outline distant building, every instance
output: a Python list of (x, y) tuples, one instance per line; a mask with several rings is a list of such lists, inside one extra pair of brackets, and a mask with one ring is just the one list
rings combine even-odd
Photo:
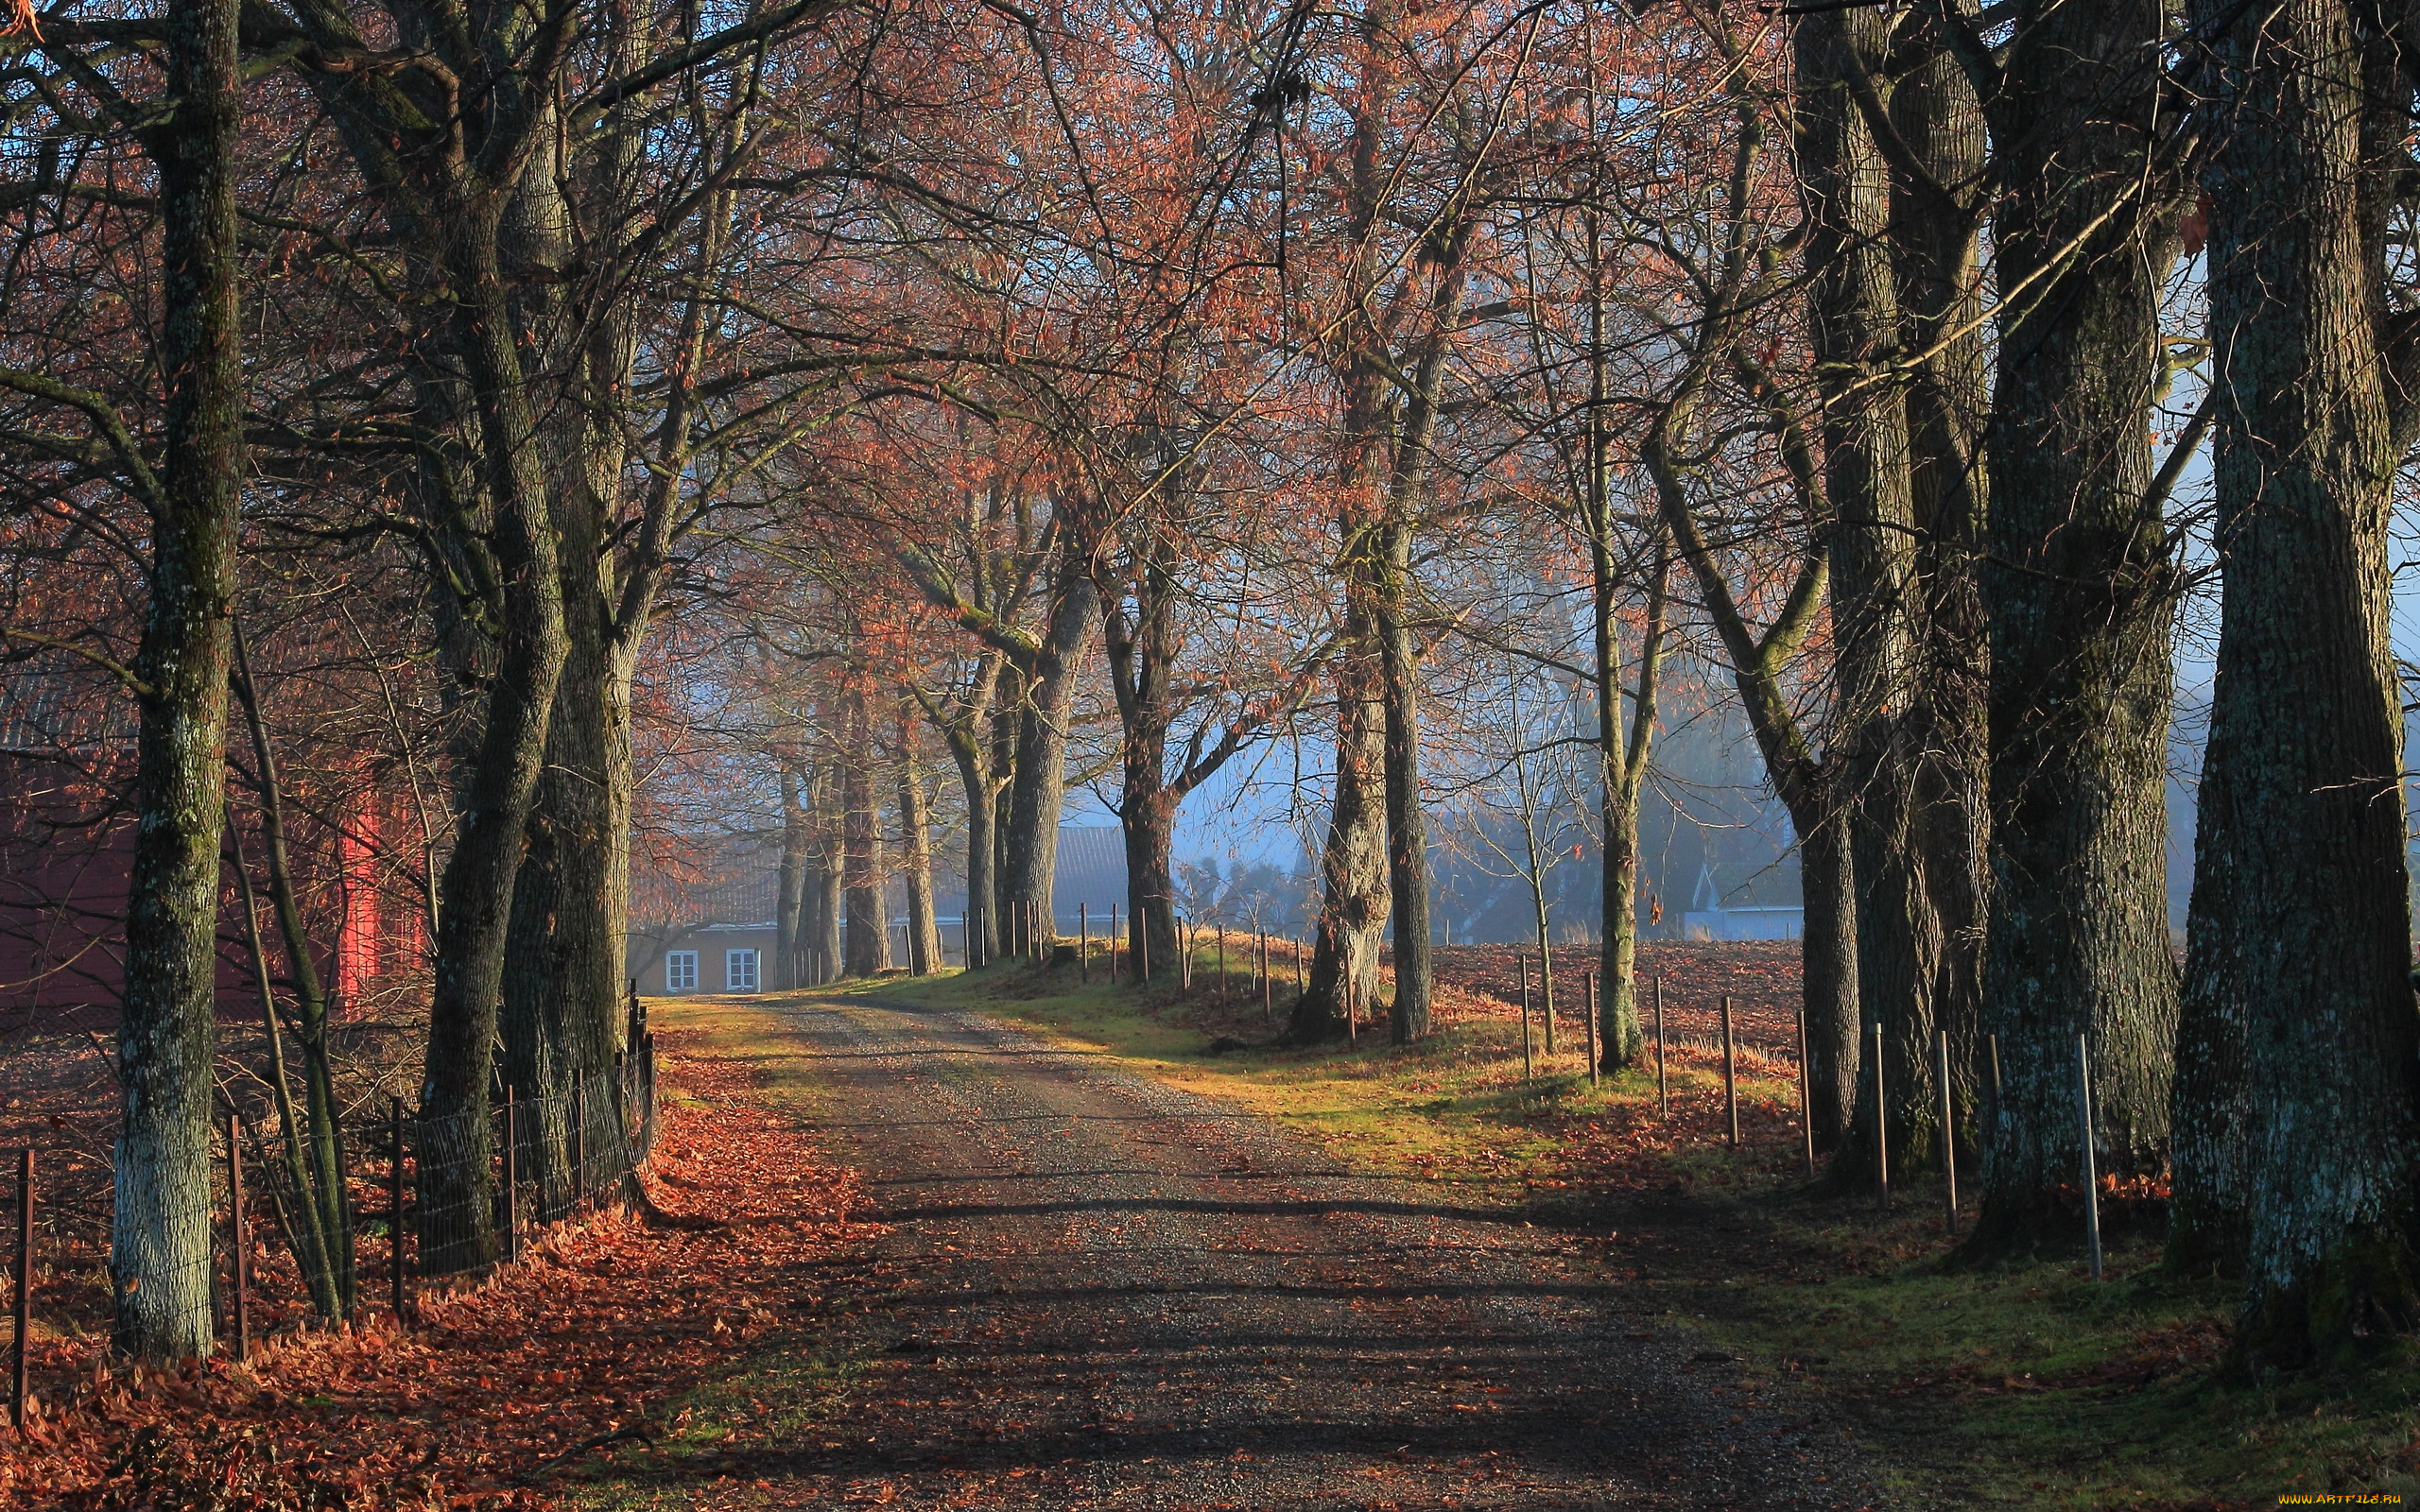
[[(659, 876), (634, 877), (627, 971), (645, 993), (756, 993), (769, 989), (778, 940), (776, 892), (782, 837), (778, 830), (734, 834), (703, 863), (699, 876), (680, 881)], [(1122, 832), (1114, 826), (1063, 826), (1059, 832), (1053, 907), (1060, 932), (1072, 936), (1086, 918), (1096, 936), (1104, 932), (1112, 906), (1126, 906), (1126, 874)], [(964, 884), (959, 858), (936, 852), (934, 860), (935, 910), (945, 964), (964, 962)], [(892, 959), (905, 960), (905, 887), (896, 878), (887, 887), (886, 906), (892, 919)]]
[(1755, 902), (1755, 878), (1727, 893), (1718, 886), (1712, 866), (1702, 867), (1692, 896), (1692, 905), (1682, 920), (1684, 938), (1702, 941), (1748, 941), (1796, 940), (1804, 935), (1804, 905)]

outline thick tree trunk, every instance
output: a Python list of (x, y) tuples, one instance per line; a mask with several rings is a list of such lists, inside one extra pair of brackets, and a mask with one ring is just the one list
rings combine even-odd
[(843, 906), (846, 863), (841, 823), (837, 814), (828, 819), (823, 844), (811, 875), (809, 951), (816, 966), (818, 986), (837, 980), (843, 974)]
[(612, 873), (628, 816), (615, 810), (606, 714), (612, 668), (593, 602), (596, 541), (575, 524), (581, 511), (557, 508), (565, 556), (590, 564), (587, 584), (577, 571), (565, 573), (566, 601), (579, 603), (583, 611), (565, 615), (567, 652), (548, 723), (544, 765), (537, 784), (513, 893), (505, 959), (500, 1025), (506, 1081), (521, 1106), (519, 1170), (535, 1187), (540, 1221), (555, 1222), (569, 1214), (574, 1205), (574, 1088), (608, 1073), (616, 1045), (624, 918), (609, 917), (616, 895)]
[(1894, 175), (1890, 232), (1908, 352), (1924, 354), (1906, 388), (1918, 614), (1908, 716), (1913, 829), (1937, 950), (1927, 991), (1934, 1024), (1951, 1035), (1954, 1110), (1964, 1128), (1976, 1105), (1988, 836), (1988, 655), (1977, 572), (1987, 492), (1983, 450), (1990, 403), (1989, 361), (1979, 255), (1980, 181), (1988, 145), (1982, 112), (1972, 85), (1931, 23), (1916, 20), (1897, 47), (1912, 59), (1891, 94), (1890, 120), (1923, 176)]
[(422, 1091), (424, 1151), (419, 1164), (424, 1271), (439, 1275), (485, 1265), (493, 1254), (494, 1144), (489, 1100), (510, 911), (564, 651), (564, 617), (557, 553), (531, 406), (496, 262), (494, 208), (469, 211), (454, 242), (457, 298), (452, 321), (478, 415), (483, 479), (494, 515), (487, 541), (500, 572), (499, 654), (466, 801), (443, 880), (430, 1027)]
[(874, 747), (863, 698), (852, 698), (847, 723), (848, 749), (843, 753), (842, 786), (844, 856), (845, 970), (850, 976), (873, 976), (890, 966), (882, 840), (874, 769)]
[(1032, 936), (1028, 946), (1045, 954), (1055, 941), (1053, 902), (1058, 830), (1063, 797), (1068, 726), (1087, 640), (1096, 613), (1095, 589), (1086, 565), (1070, 555), (1061, 565), (1043, 641), (1025, 679), (1026, 697), (1019, 727), (1005, 845), (1006, 864), (1000, 882), (1001, 902), (1026, 909)]
[(1986, 1151), (1978, 1250), (2014, 1248), (2070, 1228), (2079, 1162), (2077, 1037), (2091, 1042), (2100, 1172), (2125, 1177), (2165, 1168), (2177, 988), (2167, 924), (2165, 795), (2173, 579), (2160, 510), (2149, 507), (2151, 401), (2167, 369), (2157, 305), (2174, 249), (2167, 166), (2150, 161), (2161, 77), (2143, 64), (2164, 37), (2163, 8), (2150, 0), (2122, 0), (2114, 6), (2049, 10), (2029, 25), (1991, 118), (2007, 194), (1998, 203), (1994, 234), (2003, 291), (2028, 288), (2001, 331), (1990, 448), (1993, 489), (1982, 586), (1990, 630), (1991, 870), (1996, 908), (1985, 958), (1985, 1030), (1998, 1036), (2003, 1093)]
[(1165, 789), (1138, 794), (1131, 784), (1133, 773), (1129, 773), (1130, 784), (1121, 800), (1120, 820), (1128, 875), (1126, 936), (1130, 960), (1147, 957), (1155, 964), (1154, 972), (1165, 971), (1177, 959), (1178, 942), (1174, 920), (1174, 892), (1171, 863), (1176, 805)]
[(903, 722), (901, 732), (901, 766), (897, 792), (907, 911), (907, 952), (908, 968), (916, 976), (929, 975), (942, 967), (942, 955), (933, 903), (930, 835), (923, 766), (915, 748), (913, 730)]
[(1346, 1032), (1346, 993), (1365, 1017), (1379, 985), (1379, 945), (1391, 901), (1384, 817), (1385, 717), (1375, 687), (1375, 670), (1357, 658), (1340, 663), (1336, 676), (1340, 715), (1335, 799), (1322, 857), (1322, 902), (1305, 990), (1292, 1015), (1288, 1036), (1294, 1043), (1310, 1044), (1343, 1037)]
[(160, 1363), (212, 1352), (211, 1096), (228, 674), (244, 448), (233, 156), (241, 98), (236, 77), (236, 7), (228, 0), (173, 0), (166, 17), (167, 90), (177, 108), (147, 144), (159, 166), (164, 216), (161, 364), (167, 389), (164, 473), (152, 489), (148, 601), (137, 667), (142, 681), (135, 782), (136, 826), (128, 914), (124, 1004), (118, 1037), (122, 1124), (114, 1154), (111, 1271), (115, 1298), (113, 1342), (121, 1355)]
[(1824, 816), (1820, 799), (1793, 809), (1799, 842), (1804, 926), (1802, 944), (1802, 1011), (1805, 1017), (1807, 1061), (1803, 1068), (1808, 1114), (1818, 1155), (1831, 1155), (1845, 1148), (1851, 1135), (1863, 1055), (1857, 971), (1855, 888), (1850, 851), (1840, 836), (1841, 823)]
[(782, 836), (776, 881), (776, 957), (767, 973), (768, 988), (786, 991), (807, 984), (797, 970), (801, 937), (801, 906), (804, 900), (805, 868), (812, 839), (807, 829), (805, 806), (801, 797), (798, 772), (790, 763), (782, 762), (779, 773), (779, 797), (782, 817)]
[(1375, 624), (1384, 718), (1383, 751), (1388, 870), (1393, 930), (1394, 991), (1389, 1014), (1392, 1042), (1404, 1045), (1427, 1036), (1431, 1025), (1432, 966), (1429, 881), (1419, 752), (1419, 673), (1416, 638), (1405, 620), (1412, 531), (1409, 524), (1397, 523), (1384, 531), (1384, 579), (1375, 599)]
[(1857, 984), (1868, 1039), (1881, 1025), (1892, 1107), (1877, 1108), (1870, 1076), (1856, 1083), (1857, 1108), (1836, 1168), (1842, 1182), (1860, 1180), (1871, 1170), (1877, 1120), (1887, 1116), (1893, 1166), (1921, 1167), (1935, 1146), (1929, 977), (1940, 947), (1914, 833), (1909, 756), (1900, 721), (1910, 680), (1914, 565), (1907, 412), (1898, 387), (1879, 380), (1899, 344), (1899, 311), (1889, 252), (1890, 182), (1872, 126), (1855, 100), (1851, 80), (1878, 72), (1888, 46), (1887, 19), (1878, 10), (1850, 9), (1804, 16), (1795, 26), (1801, 192), (1809, 216), (1810, 334), (1824, 398), (1824, 487), (1836, 517), (1831, 541), (1838, 696), (1834, 719), (1845, 786), (1831, 813), (1844, 818), (1856, 891)]
[(2223, 1254), (2240, 1231), (2249, 1291), (2239, 1344), (2249, 1359), (2277, 1366), (2352, 1363), (2420, 1322), (2420, 1034), (2409, 981), (2411, 928), (2400, 770), (2402, 712), (2390, 643), (2394, 451), (2380, 349), (2386, 257), (2365, 177), (2400, 138), (2402, 112), (2373, 140), (2365, 100), (2395, 92), (2392, 60), (2377, 68), (2342, 4), (2299, 0), (2245, 13), (2202, 0), (2195, 20), (2212, 37), (2220, 92), (2204, 103), (2217, 149), (2202, 175), (2209, 198), (2218, 554), (2224, 592), (2209, 741), (2203, 770), (2183, 1044), (2196, 1058), (2179, 1069), (2177, 1160), (2179, 1236), (2190, 1255)]
[(994, 816), (995, 793), (987, 769), (974, 769), (961, 757), (959, 764), (962, 786), (966, 797), (967, 830), (965, 854), (966, 892), (961, 929), (968, 969), (986, 965), (997, 955), (994, 900), (995, 891)]

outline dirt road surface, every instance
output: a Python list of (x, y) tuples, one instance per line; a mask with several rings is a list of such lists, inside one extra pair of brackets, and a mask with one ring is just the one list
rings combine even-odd
[(734, 1503), (1186, 1508), (1856, 1508), (1881, 1504), (1841, 1434), (1765, 1403), (1736, 1365), (1665, 1313), (1666, 1297), (1567, 1235), (1442, 1184), (1348, 1176), (1317, 1146), (1256, 1117), (970, 1014), (837, 998), (778, 1008), (777, 1053), (820, 1088), (814, 1134), (832, 1156), (863, 1171), (874, 1218), (896, 1226), (863, 1263), (858, 1309), (820, 1325), (819, 1348), (862, 1364), (837, 1416), (736, 1444), (722, 1463)]

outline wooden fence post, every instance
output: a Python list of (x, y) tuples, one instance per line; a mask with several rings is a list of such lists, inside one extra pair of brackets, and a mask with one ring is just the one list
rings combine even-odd
[(28, 1365), (31, 1280), (33, 1252), (34, 1154), (30, 1144), (21, 1150), (18, 1172), (18, 1219), (14, 1274), (11, 1422), (22, 1435), (25, 1430), (28, 1400)]
[(1532, 1045), (1531, 1005), (1526, 954), (1516, 953), (1516, 964), (1519, 980), (1519, 1006), (1521, 1024), (1525, 1082), (1534, 1078)]
[(1887, 1213), (1891, 1208), (1887, 1144), (1887, 1100), (1883, 1059), (1884, 1026), (1877, 1022), (1873, 1038), (1876, 1125), (1875, 1130), (1877, 1204), (1879, 1210)]
[(239, 1363), (248, 1362), (249, 1266), (246, 1260), (249, 1242), (245, 1219), (240, 1135), (236, 1114), (229, 1112), (227, 1125), (231, 1206), (230, 1230), (233, 1263), (233, 1304), (234, 1359)]
[(1804, 1149), (1806, 1173), (1810, 1180), (1816, 1174), (1816, 1153), (1811, 1119), (1811, 1099), (1809, 1088), (1806, 1022), (1803, 1002), (1797, 1013), (1797, 1031), (1800, 1095)]
[(1735, 1151), (1740, 1147), (1740, 1139), (1736, 1085), (1736, 1043), (1730, 996), (1724, 994), (1720, 999), (1720, 1020), (1722, 1039), (1724, 1092), (1726, 1112), (1728, 1146)]
[(1653, 1007), (1656, 1038), (1656, 1049), (1660, 1116), (1668, 1120), (1669, 1108), (1666, 1026), (1661, 975), (1654, 979)]
[(1948, 1036), (1945, 1030), (1936, 1030), (1937, 1072), (1940, 1089), (1941, 1149), (1945, 1178), (1945, 1212), (1946, 1232), (1954, 1239), (1958, 1230), (1958, 1207), (1953, 1095), (1950, 1077), (1950, 1062)]
[(1586, 1020), (1585, 1050), (1588, 1061), (1588, 1079), (1592, 1086), (1598, 1085), (1599, 1078), (1599, 1035), (1595, 971), (1583, 971), (1583, 1010)]
[(2102, 1250), (2098, 1211), (2097, 1155), (2094, 1137), (2094, 1113), (2087, 1037), (2077, 1036), (2079, 1078), (2078, 1104), (2082, 1142), (2082, 1162), (2085, 1202), (2086, 1228), (2091, 1279), (2098, 1282), (2103, 1280)]
[(506, 1231), (506, 1250), (508, 1263), (517, 1263), (520, 1258), (517, 1216), (517, 1137), (518, 1112), (514, 1088), (508, 1085), (506, 1106), (506, 1133), (504, 1158), (504, 1225)]

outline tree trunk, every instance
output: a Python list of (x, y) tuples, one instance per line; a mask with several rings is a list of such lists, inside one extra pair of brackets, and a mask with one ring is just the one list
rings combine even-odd
[(847, 722), (848, 747), (843, 755), (842, 790), (844, 833), (845, 971), (852, 976), (875, 976), (890, 965), (882, 843), (873, 768), (874, 747), (862, 695), (852, 697)]
[[(1807, 1111), (1818, 1155), (1832, 1155), (1845, 1148), (1851, 1136), (1863, 1053), (1857, 969), (1855, 890), (1850, 850), (1841, 838), (1841, 822), (1824, 814), (1821, 799), (1792, 809), (1799, 838), (1804, 929), (1802, 943), (1802, 1011), (1805, 1016), (1807, 1059), (1803, 1069)], [(1847, 1180), (1845, 1165), (1835, 1161), (1841, 1181)]]
[(593, 596), (596, 542), (575, 523), (582, 511), (557, 507), (564, 556), (590, 565), (587, 583), (577, 570), (565, 572), (566, 599), (581, 609), (565, 616), (567, 647), (561, 682), (549, 714), (544, 765), (538, 781), (513, 891), (505, 957), (500, 1023), (505, 1078), (520, 1104), (518, 1172), (535, 1187), (538, 1220), (552, 1223), (569, 1215), (576, 1201), (572, 1102), (575, 1086), (608, 1073), (615, 1047), (625, 919), (608, 919), (616, 826), (627, 824), (613, 803), (605, 709), (612, 670)]
[(2011, 54), (2011, 78), (1992, 103), (1992, 133), (2009, 193), (1998, 201), (1994, 232), (2005, 309), (1989, 442), (1993, 489), (1982, 586), (1990, 633), (1991, 871), (1996, 907), (1985, 961), (1986, 1030), (1998, 1035), (2003, 1091), (1986, 1152), (1978, 1251), (2006, 1250), (2074, 1229), (2081, 1151), (2076, 1115), (2078, 1035), (2090, 1040), (2100, 1172), (2123, 1178), (2165, 1168), (2177, 987), (2167, 921), (2165, 778), (2170, 696), (2171, 571), (2161, 513), (2149, 496), (2151, 401), (2167, 369), (2157, 314), (2163, 280), (2173, 256), (2171, 169), (2148, 159), (2162, 80), (2141, 61), (2163, 43), (2164, 12), (2150, 0), (2118, 5), (2046, 11)]
[(1893, 1165), (1923, 1166), (1934, 1143), (1929, 973), (1939, 947), (1915, 837), (1902, 719), (1911, 671), (1910, 637), (1913, 572), (1907, 414), (1898, 387), (1879, 380), (1899, 344), (1899, 311), (1889, 252), (1890, 180), (1872, 125), (1854, 98), (1853, 80), (1877, 72), (1888, 48), (1888, 20), (1877, 10), (1849, 9), (1803, 16), (1795, 26), (1801, 193), (1807, 211), (1811, 341), (1824, 402), (1824, 489), (1835, 516), (1831, 544), (1838, 693), (1833, 719), (1844, 786), (1829, 814), (1845, 822), (1856, 903), (1857, 981), (1867, 1038), (1882, 1025), (1892, 1107), (1876, 1108), (1870, 1077), (1857, 1082), (1857, 1106), (1836, 1168), (1840, 1181), (1858, 1181), (1873, 1165), (1873, 1140), (1886, 1115)]
[(1654, 730), (1668, 579), (1668, 559), (1660, 549), (1655, 554), (1646, 624), (1640, 646), (1634, 708), (1626, 722), (1620, 710), (1623, 696), (1607, 497), (1599, 466), (1592, 524), (1592, 576), (1594, 580), (1596, 678), (1601, 822), (1601, 928), (1599, 998), (1600, 1066), (1616, 1073), (1638, 1061), (1645, 1047), (1634, 980), (1639, 859), (1639, 811)]
[(922, 764), (915, 748), (913, 727), (903, 720), (900, 732), (901, 765), (897, 790), (907, 909), (907, 950), (908, 969), (917, 976), (931, 974), (942, 966), (942, 954), (933, 903), (928, 816)]
[(807, 984), (797, 970), (801, 937), (801, 906), (804, 900), (805, 866), (811, 842), (796, 768), (785, 760), (779, 769), (779, 798), (782, 818), (782, 836), (776, 881), (776, 956), (766, 975), (767, 987), (776, 990), (788, 990)]
[(2190, 1255), (2222, 1254), (2240, 1231), (2249, 1292), (2238, 1345), (2249, 1360), (2278, 1366), (2353, 1364), (2420, 1322), (2420, 1028), (2413, 1012), (2401, 767), (2402, 708), (2390, 643), (2394, 449), (2380, 352), (2386, 253), (2369, 175), (2401, 154), (2402, 111), (2376, 129), (2366, 99), (2402, 98), (2393, 61), (2357, 37), (2348, 7), (2301, 0), (2248, 12), (2201, 0), (2194, 21), (2211, 35), (2221, 90), (2204, 105), (2216, 149), (2202, 176), (2209, 198), (2218, 555), (2224, 589), (2208, 748), (2204, 765), (2182, 1045), (2197, 1056), (2179, 1074), (2177, 1171), (2179, 1235)]
[(1374, 605), (1384, 716), (1382, 747), (1387, 827), (1387, 856), (1393, 930), (1394, 992), (1390, 1011), (1391, 1035), (1394, 1043), (1406, 1044), (1426, 1037), (1431, 1027), (1432, 964), (1429, 888), (1419, 750), (1419, 677), (1416, 638), (1405, 619), (1412, 528), (1400, 520), (1382, 531), (1383, 578)]
[(319, 1232), (320, 1256), (327, 1266), (324, 1314), (330, 1321), (349, 1314), (354, 1299), (354, 1238), (345, 1183), (339, 1108), (328, 1040), (330, 1007), (311, 948), (289, 860), (282, 786), (241, 626), (233, 627), (234, 689), (243, 709), (253, 749), (272, 903), (292, 981), (306, 1087), (308, 1180), (294, 1187), (296, 1198), (313, 1208), (310, 1224)]
[(1891, 94), (1890, 120), (1921, 174), (1894, 174), (1891, 206), (1891, 234), (1906, 348), (1922, 356), (1906, 389), (1917, 604), (1908, 717), (1913, 830), (1936, 950), (1927, 988), (1934, 1025), (1951, 1036), (1953, 1111), (1961, 1127), (1971, 1127), (1977, 1094), (1988, 831), (1987, 646), (1977, 574), (1988, 490), (1982, 447), (1990, 403), (1987, 325), (1981, 311), (1979, 188), (1988, 148), (1983, 116), (1973, 87), (1933, 23), (1919, 18), (1897, 46), (1911, 59)]
[(236, 71), (236, 7), (228, 0), (173, 0), (166, 16), (167, 93), (177, 108), (147, 143), (161, 174), (164, 281), (160, 360), (167, 389), (164, 474), (152, 489), (148, 601), (137, 667), (142, 681), (135, 783), (136, 825), (128, 910), (124, 1000), (118, 1038), (122, 1103), (114, 1172), (111, 1269), (115, 1299), (113, 1344), (123, 1356), (165, 1364), (212, 1352), (212, 1075), (227, 691), (238, 532), (238, 490), (245, 469), (233, 157), (240, 103)]
[(1097, 603), (1088, 567), (1064, 544), (1045, 636), (1025, 679), (1026, 697), (1019, 725), (1000, 890), (1002, 902), (1026, 909), (1031, 935), (1028, 947), (1046, 955), (1056, 939), (1053, 910), (1057, 835), (1063, 797), (1068, 724)]
[(1171, 858), (1176, 805), (1165, 789), (1137, 793), (1131, 784), (1134, 774), (1129, 769), (1130, 785), (1121, 799), (1120, 820), (1128, 874), (1126, 930), (1130, 958), (1144, 958), (1146, 952), (1156, 971), (1167, 970), (1177, 959), (1179, 946), (1174, 919)]
[(1322, 860), (1322, 897), (1305, 990), (1292, 1015), (1288, 1038), (1297, 1044), (1312, 1044), (1342, 1037), (1346, 1032), (1346, 993), (1364, 1012), (1374, 1000), (1379, 979), (1379, 944), (1391, 900), (1384, 820), (1385, 718), (1375, 688), (1376, 675), (1364, 659), (1349, 658), (1340, 663), (1336, 676), (1339, 704), (1338, 767), (1335, 797)]

